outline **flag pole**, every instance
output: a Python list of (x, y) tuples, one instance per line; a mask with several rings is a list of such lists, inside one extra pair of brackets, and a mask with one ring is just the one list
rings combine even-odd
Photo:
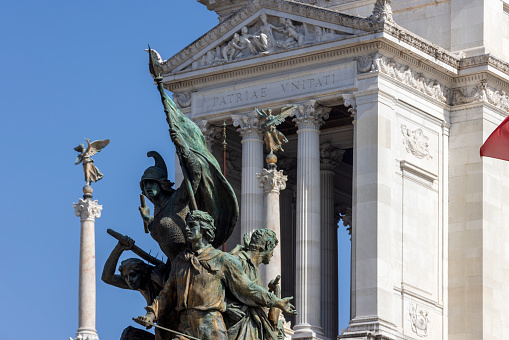
[[(226, 179), (226, 148), (227, 144), (226, 139), (226, 124), (224, 120), (223, 123), (223, 136), (222, 134), (223, 139), (222, 143), (223, 149), (223, 175)], [(222, 251), (225, 252), (226, 250), (226, 246), (224, 242), (222, 246)]]
[[(158, 73), (156, 74), (154, 63), (152, 56), (152, 51), (148, 45), (149, 61), (149, 69), (151, 74), (154, 75), (157, 85), (160, 95), (166, 117), (166, 120), (171, 131), (173, 128), (171, 120), (170, 111), (167, 105), (165, 95), (164, 88), (162, 82), (162, 76)], [(190, 210), (198, 210), (197, 204), (194, 195), (186, 165), (184, 163), (182, 157), (182, 151), (179, 145), (175, 145), (176, 152), (178, 157), (181, 168), (184, 176), (184, 180), (183, 184), (186, 188), (190, 199)]]

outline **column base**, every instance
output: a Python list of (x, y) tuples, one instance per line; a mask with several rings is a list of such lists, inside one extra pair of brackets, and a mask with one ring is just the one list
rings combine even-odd
[(309, 324), (299, 324), (294, 327), (294, 334), (292, 335), (292, 339), (311, 340), (331, 340), (325, 335), (320, 327), (313, 326)]
[[(96, 330), (94, 329), (86, 328), (82, 328), (77, 330), (76, 337), (74, 340), (99, 340), (99, 338)], [(72, 338), (69, 339), (72, 340)]]
[(404, 339), (403, 335), (398, 331), (396, 326), (392, 323), (377, 317), (369, 317), (367, 318), (358, 318), (351, 320), (349, 326), (342, 334), (338, 336), (338, 339), (349, 340), (397, 340)]

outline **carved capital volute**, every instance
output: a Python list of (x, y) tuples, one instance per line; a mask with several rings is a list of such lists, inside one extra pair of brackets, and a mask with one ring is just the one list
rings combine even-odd
[(318, 105), (315, 100), (312, 100), (302, 105), (298, 105), (296, 110), (294, 111), (295, 117), (293, 120), (297, 126), (299, 130), (304, 129), (314, 129), (318, 130), (324, 123), (325, 120), (328, 119), (331, 108), (328, 108)]
[(257, 139), (262, 141), (262, 127), (261, 129), (262, 122), (260, 118), (256, 112), (252, 110), (252, 112), (240, 115), (232, 115), (233, 122), (233, 126), (238, 127), (238, 131), (242, 137), (243, 141), (247, 139)]
[(261, 173), (257, 173), (256, 176), (258, 180), (258, 187), (263, 189), (265, 193), (272, 192), (278, 193), (286, 188), (287, 176), (283, 174), (283, 170), (268, 170), (264, 168)]
[(80, 198), (78, 203), (73, 203), (75, 210), (75, 215), (80, 218), (82, 222), (85, 221), (95, 221), (95, 218), (99, 218), (101, 215), (102, 205), (98, 205), (98, 201), (96, 200), (93, 201), (89, 199), (84, 200)]
[(222, 133), (222, 129), (219, 127), (214, 126), (210, 124), (207, 120), (201, 120), (197, 122), (196, 123), (200, 129), (205, 138), (206, 144), (208, 150), (211, 151), (212, 146), (216, 140), (220, 138)]
[(353, 119), (352, 124), (355, 124), (357, 119), (357, 108), (356, 99), (354, 95), (352, 94), (343, 94), (342, 96), (344, 100), (344, 105), (345, 107), (349, 107), (348, 111)]
[(332, 145), (329, 143), (324, 143), (320, 145), (320, 170), (329, 171), (333, 171), (339, 164), (342, 161), (345, 151)]

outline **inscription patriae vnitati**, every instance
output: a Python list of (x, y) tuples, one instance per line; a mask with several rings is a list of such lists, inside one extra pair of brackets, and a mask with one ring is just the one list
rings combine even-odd
[(346, 67), (302, 77), (292, 78), (280, 81), (271, 82), (269, 81), (262, 85), (236, 89), (212, 94), (201, 94), (197, 93), (193, 99), (193, 111), (198, 112), (213, 112), (222, 111), (226, 109), (239, 108), (245, 106), (259, 105), (259, 103), (274, 100), (280, 98), (289, 98), (305, 94), (314, 93), (325, 92), (332, 89), (336, 90), (346, 86), (350, 86), (354, 84), (354, 69), (351, 64)]

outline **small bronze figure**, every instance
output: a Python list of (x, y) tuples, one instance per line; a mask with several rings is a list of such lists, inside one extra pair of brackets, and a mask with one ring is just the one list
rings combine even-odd
[(262, 117), (266, 121), (263, 123), (264, 135), (264, 139), (265, 145), (268, 151), (272, 154), (276, 151), (280, 150), (283, 151), (282, 144), (287, 143), (288, 141), (284, 134), (277, 130), (276, 126), (280, 125), (288, 116), (292, 115), (297, 106), (294, 105), (283, 107), (278, 115), (272, 115), (272, 109), (270, 108), (263, 110), (256, 108), (255, 109), (258, 115)]
[(84, 171), (85, 176), (85, 180), (88, 186), (92, 182), (96, 182), (103, 178), (103, 174), (99, 170), (94, 164), (94, 160), (90, 158), (100, 151), (109, 144), (110, 140), (108, 139), (102, 140), (98, 140), (91, 143), (90, 144), (90, 140), (85, 138), (88, 145), (86, 150), (83, 143), (82, 143), (73, 149), (80, 153), (76, 160), (75, 165), (82, 163)]

